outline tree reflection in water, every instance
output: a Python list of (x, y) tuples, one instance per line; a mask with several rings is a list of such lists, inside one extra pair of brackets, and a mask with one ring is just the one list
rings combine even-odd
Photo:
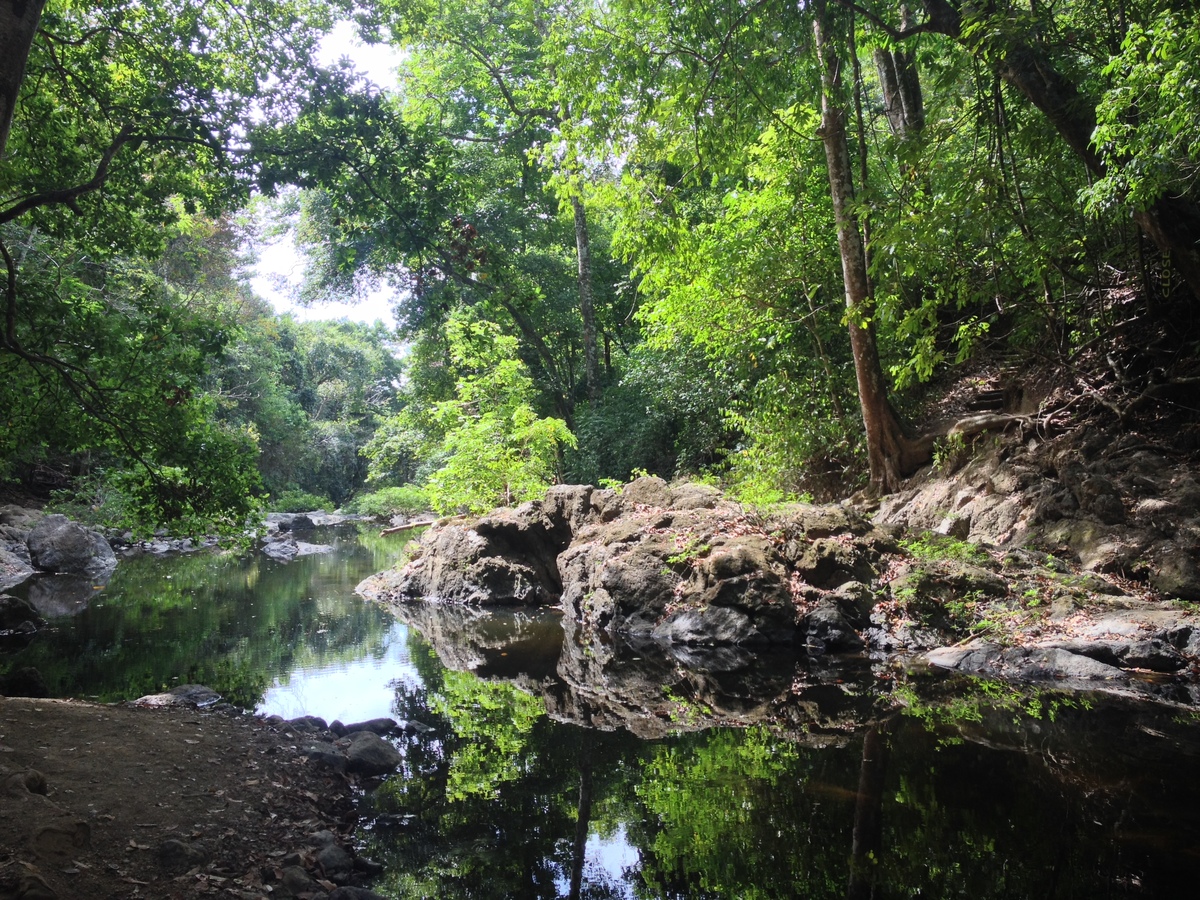
[[(420, 678), (396, 685), (395, 714), (429, 728), (404, 735), (405, 768), (367, 798), (363, 815), (370, 828), (367, 853), (385, 862), (387, 872), (377, 888), (398, 897), (679, 897), (1048, 897), (1162, 895), (1191, 882), (1188, 855), (1200, 839), (1195, 727), (1151, 710), (1106, 701), (1051, 703), (1052, 697), (966, 687), (909, 683), (899, 708), (890, 679), (871, 676), (834, 686), (841, 699), (829, 706), (829, 683), (796, 677), (787, 697), (774, 699), (772, 715), (744, 728), (700, 720), (706, 704), (675, 692), (666, 703), (680, 709), (674, 733), (645, 741), (626, 729), (586, 727), (581, 720), (608, 720), (597, 707), (600, 685), (585, 693), (548, 677), (487, 680), (445, 669), (415, 630), (411, 657), (419, 662)], [(619, 854), (598, 852), (615, 839), (626, 843)], [(608, 700), (627, 715), (628, 694)], [(580, 701), (579, 709), (563, 706), (568, 695)]]

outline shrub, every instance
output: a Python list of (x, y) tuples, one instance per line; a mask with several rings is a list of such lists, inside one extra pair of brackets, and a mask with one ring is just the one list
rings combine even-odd
[(288, 489), (271, 498), (270, 507), (271, 511), (284, 513), (305, 512), (318, 510), (327, 511), (334, 509), (334, 505), (328, 498), (296, 489)]
[(356, 497), (345, 505), (345, 511), (357, 514), (388, 517), (396, 514), (413, 515), (428, 511), (431, 506), (424, 490), (414, 485), (405, 485), (397, 487), (388, 487)]

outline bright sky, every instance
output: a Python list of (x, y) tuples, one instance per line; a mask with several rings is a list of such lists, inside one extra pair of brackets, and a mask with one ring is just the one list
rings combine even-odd
[[(353, 304), (329, 303), (307, 308), (296, 307), (281, 281), (286, 285), (297, 285), (300, 279), (302, 264), (290, 237), (258, 246), (258, 261), (250, 281), (255, 292), (272, 303), (278, 313), (291, 312), (297, 319), (306, 321), (344, 318), (369, 323), (381, 318), (385, 323), (392, 323), (391, 302), (395, 292), (385, 287), (370, 294), (363, 301)], [(368, 45), (359, 40), (351, 22), (340, 22), (323, 42), (318, 58), (319, 63), (330, 65), (346, 57), (375, 84), (387, 88), (395, 83), (400, 54), (388, 45)]]

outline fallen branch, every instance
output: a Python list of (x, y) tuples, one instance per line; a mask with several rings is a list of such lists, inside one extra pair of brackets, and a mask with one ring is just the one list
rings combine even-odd
[(450, 516), (434, 519), (422, 520), (403, 524), (385, 529), (380, 532), (380, 536), (386, 536), (429, 526), (443, 526), (452, 522), (463, 520), (470, 517), (464, 513), (459, 515)]

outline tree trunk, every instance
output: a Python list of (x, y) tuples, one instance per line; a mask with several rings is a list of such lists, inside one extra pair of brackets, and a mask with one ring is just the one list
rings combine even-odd
[(592, 767), (587, 732), (581, 730), (581, 746), (579, 762), (579, 790), (578, 813), (572, 851), (572, 863), (568, 897), (572, 900), (578, 900), (581, 896), (582, 881), (584, 866), (586, 859), (586, 846), (591, 817), (592, 797)]
[(577, 249), (579, 301), (583, 327), (586, 390), (589, 401), (595, 402), (599, 395), (599, 371), (593, 288), (590, 259), (590, 240), (584, 203), (578, 195), (573, 193), (571, 199), (574, 216)]
[(877, 494), (897, 490), (903, 477), (910, 474), (928, 458), (928, 449), (909, 440), (888, 398), (873, 326), (873, 306), (870, 295), (864, 245), (857, 217), (853, 210), (854, 190), (846, 127), (847, 116), (842, 87), (839, 57), (830, 40), (827, 7), (822, 3), (816, 10), (813, 26), (822, 82), (820, 137), (824, 145), (843, 273), (851, 346), (866, 437), (871, 488)]
[(20, 89), (24, 79), (26, 65), (46, 0), (0, 0), (0, 159), (4, 155)]
[(875, 884), (882, 847), (882, 817), (883, 795), (888, 755), (885, 736), (879, 727), (870, 727), (864, 737), (860, 774), (853, 826), (850, 876), (847, 893), (848, 900), (868, 900), (875, 896)]
[[(874, 58), (884, 100), (884, 111), (893, 135), (903, 141), (913, 137), (923, 129), (925, 120), (921, 87), (913, 55), (903, 50), (887, 50), (880, 48), (875, 51)], [(910, 13), (907, 7), (901, 6), (901, 29), (910, 27)]]
[[(1091, 137), (1096, 124), (1095, 104), (1081, 95), (1074, 83), (1061, 74), (1041, 50), (1032, 44), (1013, 39), (990, 61), (1000, 78), (1015, 88), (1043, 113), (1092, 174), (1103, 178), (1107, 167), (1092, 145)], [(1196, 300), (1200, 302), (1200, 212), (1195, 203), (1163, 195), (1145, 210), (1134, 211), (1131, 216), (1159, 249), (1170, 256), (1176, 269), (1184, 279)], [(962, 43), (962, 20), (958, 7), (947, 0), (922, 0), (928, 17), (923, 30), (941, 33)], [(972, 52), (983, 55), (978, 47), (968, 47)]]

